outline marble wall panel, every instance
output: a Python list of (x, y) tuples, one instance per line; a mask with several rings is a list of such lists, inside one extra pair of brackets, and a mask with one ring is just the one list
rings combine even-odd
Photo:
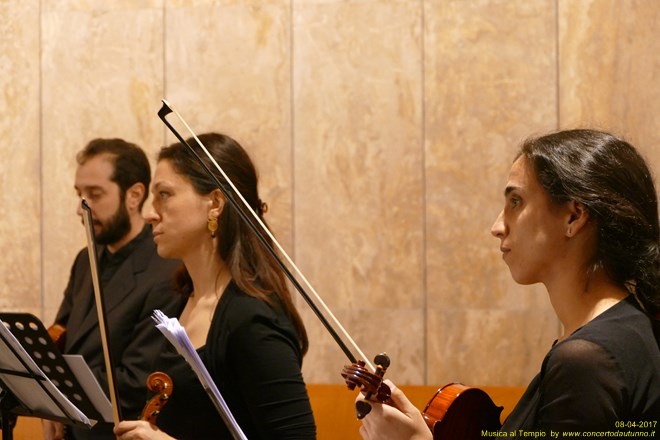
[(45, 303), (44, 322), (52, 321), (60, 301), (74, 256), (85, 243), (84, 232), (75, 213), (78, 201), (74, 191), (75, 155), (89, 140), (99, 137), (120, 137), (138, 143), (152, 156), (156, 147), (162, 145), (162, 125), (155, 115), (163, 92), (163, 11), (158, 1), (120, 2), (86, 1), (74, 2), (43, 1), (41, 14), (42, 142), (42, 164), (44, 212), (43, 276), (47, 281), (44, 286)]
[[(516, 335), (528, 327), (551, 342), (556, 335), (557, 325), (545, 294), (537, 288), (518, 288), (510, 279), (506, 265), (500, 259), (498, 241), (489, 234), (490, 227), (501, 209), (504, 185), (515, 150), (522, 137), (556, 128), (555, 11), (553, 3), (544, 1), (445, 1), (425, 3), (425, 127), (426, 262), (428, 315), (428, 383), (441, 384), (459, 379), (465, 383), (521, 385), (538, 369), (547, 344), (529, 344)], [(519, 368), (512, 367), (512, 357)]]
[[(296, 256), (303, 271), (370, 360), (381, 350), (394, 354), (390, 371), (399, 381), (418, 382), (422, 380), (423, 360), (423, 226), (423, 152), (422, 147), (421, 2), (363, 1), (311, 2), (293, 2), (294, 161), (294, 223)], [(329, 338), (325, 341), (312, 339), (305, 372), (311, 382), (338, 382), (340, 368), (347, 360)], [(317, 335), (319, 324), (309, 317), (306, 321), (312, 334)]]
[(657, 83), (660, 71), (660, 40), (657, 36), (657, 24), (660, 20), (660, 3), (652, 0), (638, 0), (623, 2), (612, 0), (592, 0), (577, 2), (559, 0), (559, 52), (561, 56), (559, 78), (561, 127), (594, 126), (620, 134), (639, 148), (647, 157), (658, 180), (660, 176), (660, 121), (657, 116), (660, 111), (660, 88)]
[(0, 4), (0, 102), (0, 127), (2, 164), (0, 168), (0, 205), (3, 209), (0, 224), (0, 312), (26, 312), (39, 315), (41, 311), (41, 206), (39, 164), (40, 157), (39, 142), (39, 33), (34, 31), (39, 27), (39, 1), (30, 0), (21, 2), (4, 2)]
[[(291, 203), (292, 185), (290, 43), (290, 9), (288, 1), (253, 1), (244, 2), (230, 1), (216, 1), (168, 2), (165, 37), (166, 55), (166, 97), (196, 133), (216, 131), (232, 136), (249, 152), (260, 174), (260, 196), (269, 206), (266, 220), (287, 252), (292, 252)], [(175, 139), (169, 132), (166, 139), (170, 142)]]

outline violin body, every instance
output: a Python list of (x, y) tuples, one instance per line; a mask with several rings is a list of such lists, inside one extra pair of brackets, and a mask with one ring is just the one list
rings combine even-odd
[(472, 440), (483, 439), (482, 430), (493, 431), (499, 430), (501, 426), (500, 417), (503, 407), (496, 406), (490, 397), (482, 390), (455, 383), (451, 383), (439, 389), (426, 406), (422, 414), (427, 424), (433, 433), (434, 440)]

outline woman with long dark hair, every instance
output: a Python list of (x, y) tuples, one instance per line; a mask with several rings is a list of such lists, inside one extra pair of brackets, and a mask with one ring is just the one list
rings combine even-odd
[[(539, 371), (500, 431), (521, 436), (542, 432), (549, 438), (551, 432), (599, 432), (623, 430), (651, 430), (658, 427), (638, 422), (657, 423), (660, 412), (660, 346), (660, 233), (657, 196), (650, 170), (642, 157), (629, 143), (606, 132), (582, 129), (558, 132), (525, 141), (513, 164), (504, 192), (505, 204), (490, 232), (499, 240), (503, 258), (516, 282), (525, 285), (542, 283), (546, 288), (552, 305), (563, 327), (563, 333), (552, 345)], [(360, 432), (365, 439), (431, 439), (432, 435), (421, 415), (395, 386), (392, 395), (395, 406), (374, 404), (374, 409), (364, 419)]]
[[(183, 265), (176, 279), (179, 291), (188, 298), (179, 319), (242, 430), (249, 439), (315, 439), (315, 425), (301, 370), (302, 359), (308, 348), (308, 340), (303, 323), (294, 306), (282, 271), (191, 153), (180, 142), (161, 149), (152, 187), (153, 208), (146, 218), (152, 226), (159, 256), (182, 259)], [(141, 421), (121, 422), (114, 431), (123, 439), (177, 438), (182, 439), (214, 439), (231, 438), (220, 416), (190, 368), (167, 342), (154, 369), (169, 373), (174, 383), (174, 392), (158, 417), (158, 428)], [(256, 171), (246, 151), (234, 140), (222, 134), (210, 133), (198, 137), (261, 220), (268, 207), (258, 196)], [(209, 168), (214, 169), (209, 159), (202, 155)]]

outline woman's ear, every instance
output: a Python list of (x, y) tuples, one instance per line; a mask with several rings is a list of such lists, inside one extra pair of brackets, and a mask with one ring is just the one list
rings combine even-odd
[(219, 218), (224, 208), (226, 200), (223, 194), (220, 189), (214, 189), (209, 195), (210, 200), (210, 204), (209, 217), (214, 216), (212, 217)]
[(569, 214), (567, 223), (566, 228), (566, 236), (570, 238), (574, 236), (588, 223), (589, 217), (589, 213), (585, 206), (581, 202), (571, 201), (568, 204)]

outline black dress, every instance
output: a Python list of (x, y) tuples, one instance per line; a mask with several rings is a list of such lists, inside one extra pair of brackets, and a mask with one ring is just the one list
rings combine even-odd
[[(201, 358), (239, 425), (249, 440), (266, 439), (314, 439), (316, 435), (315, 423), (301, 370), (302, 355), (295, 330), (281, 308), (274, 309), (261, 300), (245, 295), (232, 281), (221, 297), (214, 313), (205, 346), (197, 350)], [(172, 379), (174, 386), (172, 396), (157, 419), (159, 428), (177, 439), (232, 439), (222, 419), (191, 369), (170, 344), (165, 343), (155, 369), (166, 372)]]
[[(660, 417), (660, 351), (657, 339), (660, 323), (653, 320), (642, 311), (633, 295), (629, 296), (601, 314), (560, 343), (555, 343), (544, 359), (540, 373), (534, 378), (519, 402), (502, 427), (501, 432), (518, 433), (536, 431), (575, 432), (637, 431), (652, 432), (650, 424), (637, 423), (641, 421), (658, 421)], [(655, 426), (656, 433), (660, 427)]]

